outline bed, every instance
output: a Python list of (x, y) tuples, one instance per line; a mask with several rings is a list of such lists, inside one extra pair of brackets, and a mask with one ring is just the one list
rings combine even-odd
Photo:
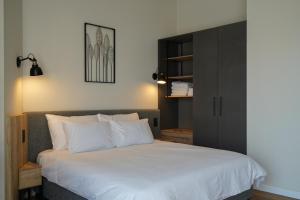
[(138, 112), (140, 118), (148, 118), (154, 137), (159, 136), (159, 110), (99, 110), (95, 111), (40, 112), (26, 113), (29, 136), (28, 145), (28, 156), (30, 161), (38, 162), (42, 165), (43, 185), (43, 195), (50, 200), (84, 200), (88, 199), (105, 200), (177, 200), (184, 199), (215, 200), (219, 199), (236, 200), (245, 200), (251, 198), (251, 186), (264, 178), (265, 172), (257, 163), (247, 156), (237, 153), (189, 145), (164, 142), (156, 140), (153, 144), (135, 145), (119, 148), (75, 154), (63, 151), (50, 150), (52, 146), (45, 114), (48, 113), (67, 116), (97, 114), (95, 113), (112, 114)]

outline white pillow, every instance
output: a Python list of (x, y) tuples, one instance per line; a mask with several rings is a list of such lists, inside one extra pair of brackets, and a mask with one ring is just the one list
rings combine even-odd
[(97, 116), (100, 122), (101, 121), (107, 121), (111, 120), (118, 121), (134, 121), (139, 120), (139, 116), (138, 113), (133, 113), (129, 114), (118, 114), (112, 115), (98, 114)]
[(153, 143), (154, 139), (153, 140), (153, 135), (150, 128), (148, 123), (148, 119), (141, 119), (143, 120), (133, 121), (110, 121), (110, 123), (112, 131), (112, 139), (115, 146), (119, 147), (130, 146), (128, 145), (142, 144)]
[(48, 125), (52, 142), (53, 148), (53, 149), (58, 150), (62, 150), (67, 149), (67, 137), (64, 131), (63, 126), (63, 122), (71, 121), (78, 122), (98, 122), (97, 115), (75, 116), (68, 117), (64, 116), (54, 115), (50, 114), (46, 114), (47, 122), (48, 120)]
[(68, 139), (68, 149), (71, 153), (75, 153), (91, 151), (110, 148), (113, 148), (114, 146), (112, 142), (111, 131), (109, 122), (102, 122), (84, 123), (64, 122), (63, 124), (65, 132), (67, 133)]

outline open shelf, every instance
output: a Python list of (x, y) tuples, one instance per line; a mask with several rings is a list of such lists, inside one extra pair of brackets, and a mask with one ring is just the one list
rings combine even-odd
[[(162, 116), (160, 120), (161, 133), (163, 140), (168, 141), (189, 144), (193, 144), (192, 135), (192, 131), (188, 129), (189, 134), (180, 134), (180, 132), (184, 132), (184, 130), (179, 128), (185, 128), (192, 129), (193, 125), (192, 113), (193, 111), (193, 96), (187, 96), (185, 92), (180, 93), (172, 92), (172, 82), (176, 81), (185, 82), (189, 84), (194, 82), (192, 81), (197, 77), (193, 77), (193, 51), (194, 47), (193, 42), (194, 33), (187, 34), (168, 38), (160, 39), (158, 47), (159, 48), (158, 61), (158, 71), (164, 73), (166, 81), (166, 85), (158, 85), (160, 93), (158, 100)], [(171, 96), (171, 94), (175, 95), (177, 96)]]
[(193, 79), (193, 75), (183, 75), (181, 76), (169, 76), (168, 79), (175, 80), (182, 80)]
[(173, 99), (180, 98), (185, 98), (190, 99), (188, 98), (193, 98), (193, 96), (165, 96), (165, 98), (175, 98)]
[(174, 61), (182, 62), (183, 61), (192, 61), (193, 59), (193, 55), (187, 55), (183, 56), (173, 57), (167, 58), (167, 60)]

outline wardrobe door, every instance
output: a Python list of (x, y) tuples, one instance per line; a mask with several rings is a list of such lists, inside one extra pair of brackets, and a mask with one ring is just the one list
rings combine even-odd
[(220, 134), (219, 136), (220, 148), (235, 151), (246, 154), (246, 21), (241, 23), (238, 23), (221, 27), (219, 34), (219, 57), (220, 61), (219, 70), (219, 113), (219, 126)]
[(218, 29), (211, 29), (209, 30), (201, 31), (194, 34), (193, 43), (194, 47), (193, 54), (193, 81), (194, 85), (193, 106), (193, 140), (195, 145), (208, 146), (206, 147), (219, 148), (218, 137), (218, 119), (217, 112), (218, 108), (217, 104), (218, 90)]

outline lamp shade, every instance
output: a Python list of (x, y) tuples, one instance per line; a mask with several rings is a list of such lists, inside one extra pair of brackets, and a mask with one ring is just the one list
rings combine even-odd
[(157, 76), (157, 83), (160, 84), (166, 84), (166, 79), (164, 74), (163, 73), (159, 73)]
[(43, 73), (42, 69), (38, 66), (39, 65), (34, 63), (31, 68), (30, 71), (30, 76), (39, 76), (43, 75)]
[(153, 80), (156, 80), (158, 84), (165, 84), (166, 83), (166, 79), (164, 73), (160, 72), (162, 73), (153, 73), (152, 76)]

